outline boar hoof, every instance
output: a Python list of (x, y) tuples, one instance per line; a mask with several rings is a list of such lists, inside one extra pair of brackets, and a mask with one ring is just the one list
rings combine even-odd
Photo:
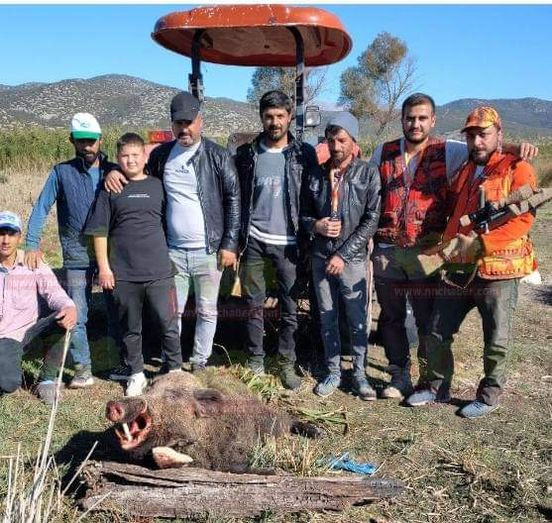
[(154, 447), (152, 451), (153, 458), (157, 466), (161, 469), (182, 467), (193, 462), (193, 459), (188, 455), (180, 453), (169, 447)]
[(291, 433), (313, 439), (317, 439), (322, 437), (326, 434), (324, 430), (317, 426), (312, 423), (295, 420), (291, 423), (290, 431)]

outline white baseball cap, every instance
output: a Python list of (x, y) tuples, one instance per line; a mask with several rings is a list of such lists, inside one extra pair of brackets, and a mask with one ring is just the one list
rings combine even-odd
[(101, 135), (101, 129), (98, 122), (94, 116), (88, 113), (76, 113), (71, 120), (70, 132), (74, 139), (98, 139)]
[(14, 213), (10, 211), (0, 211), (0, 229), (8, 229), (20, 232), (22, 231), (22, 223), (21, 219), (18, 214)]

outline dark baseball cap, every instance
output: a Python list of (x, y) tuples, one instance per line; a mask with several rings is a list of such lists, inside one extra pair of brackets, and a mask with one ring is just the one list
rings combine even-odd
[(193, 121), (196, 117), (200, 110), (200, 101), (190, 93), (184, 91), (179, 93), (172, 99), (170, 107), (171, 117), (172, 121), (184, 120), (189, 121)]

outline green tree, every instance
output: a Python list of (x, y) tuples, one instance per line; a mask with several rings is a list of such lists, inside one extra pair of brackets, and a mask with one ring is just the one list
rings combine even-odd
[(399, 101), (412, 87), (415, 80), (416, 64), (414, 59), (409, 56), (406, 43), (386, 32), (378, 34), (365, 51), (359, 56), (357, 65), (346, 69), (340, 77), (340, 94), (339, 101), (359, 118), (367, 117), (376, 123), (376, 139), (382, 137), (391, 122), (399, 116)]
[[(257, 107), (260, 98), (265, 92), (278, 89), (284, 92), (293, 99), (295, 98), (295, 68), (271, 67), (257, 67), (252, 75), (251, 86), (248, 90), (247, 97), (248, 102)], [(304, 101), (306, 105), (315, 100), (324, 90), (327, 67), (318, 67), (316, 68), (305, 68), (305, 78)]]

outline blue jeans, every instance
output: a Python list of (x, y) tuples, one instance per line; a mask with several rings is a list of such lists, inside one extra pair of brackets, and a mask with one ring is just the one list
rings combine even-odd
[(354, 358), (354, 375), (365, 375), (365, 359), (368, 342), (367, 319), (367, 277), (368, 261), (353, 262), (346, 264), (343, 273), (338, 276), (331, 276), (326, 274), (326, 260), (317, 256), (313, 256), (312, 261), (313, 281), (319, 308), (322, 339), (323, 343), (328, 374), (340, 375), (341, 343), (339, 329), (339, 312), (338, 307), (340, 295), (344, 309), (342, 312), (346, 319), (350, 336), (352, 353)]
[(71, 341), (69, 348), (69, 354), (74, 364), (90, 366), (91, 364), (90, 350), (87, 336), (86, 325), (88, 318), (88, 307), (91, 299), (92, 291), (92, 284), (95, 268), (79, 269), (67, 269), (64, 269), (64, 278), (62, 282), (67, 293), (75, 304), (77, 311), (77, 322), (72, 332)]
[[(96, 272), (96, 267), (79, 269), (65, 268), (61, 282), (68, 295), (74, 302), (77, 309), (77, 322), (72, 332), (71, 341), (69, 349), (69, 356), (74, 364), (90, 366), (91, 362), (90, 349), (87, 334), (86, 326), (88, 319), (88, 310), (92, 294), (92, 288), (93, 278)], [(117, 319), (112, 296), (110, 292), (104, 292), (104, 299), (107, 312), (108, 333), (110, 337), (114, 339), (116, 347), (120, 350), (121, 345), (120, 334), (120, 330), (117, 323)]]
[(197, 249), (175, 248), (169, 248), (169, 254), (178, 271), (175, 278), (179, 319), (179, 330), (182, 331), (182, 315), (185, 309), (191, 286), (194, 290), (197, 315), (194, 342), (193, 352), (190, 362), (194, 364), (205, 364), (212, 352), (212, 347), (217, 325), (217, 302), (222, 271), (218, 270), (216, 253), (208, 254), (204, 248)]

